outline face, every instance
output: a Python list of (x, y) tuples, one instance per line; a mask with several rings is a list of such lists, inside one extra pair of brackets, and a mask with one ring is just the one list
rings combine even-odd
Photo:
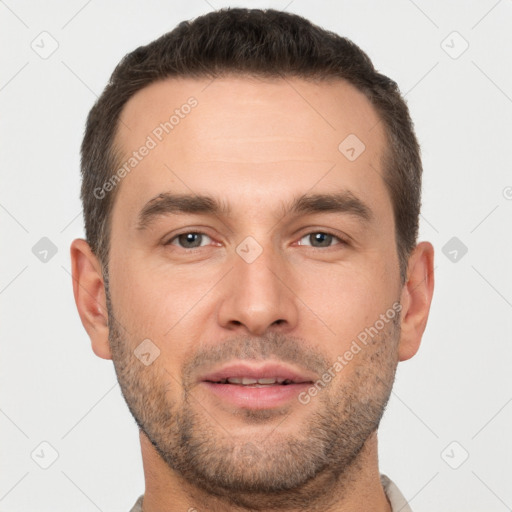
[(254, 78), (229, 77), (213, 80), (167, 80), (142, 89), (125, 107), (116, 141), (124, 163), (135, 157), (120, 183), (112, 214), (108, 293), (109, 335), (112, 356), (123, 394), (138, 424), (165, 462), (184, 478), (216, 494), (265, 493), (295, 489), (317, 478), (335, 478), (351, 467), (370, 435), (376, 430), (391, 389), (398, 357), (400, 280), (392, 205), (384, 183), (381, 161), (386, 145), (382, 124), (366, 98), (346, 82), (316, 83), (295, 79), (265, 81)]

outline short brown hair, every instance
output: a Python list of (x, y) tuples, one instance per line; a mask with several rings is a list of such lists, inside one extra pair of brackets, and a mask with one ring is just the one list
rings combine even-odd
[(116, 171), (118, 161), (114, 144), (116, 131), (124, 105), (138, 91), (154, 82), (172, 77), (213, 78), (229, 74), (236, 74), (267, 77), (293, 77), (322, 80), (343, 79), (363, 93), (375, 108), (383, 124), (387, 140), (387, 147), (382, 161), (384, 172), (383, 178), (392, 199), (396, 229), (397, 247), (402, 283), (405, 279), (408, 258), (416, 243), (421, 202), (421, 181), (422, 167), (419, 147), (407, 106), (395, 82), (376, 71), (369, 57), (352, 41), (317, 26), (297, 15), (273, 10), (232, 8), (216, 11), (179, 24), (176, 28), (147, 45), (138, 48), (124, 57), (115, 69), (107, 86), (89, 113), (81, 149), (82, 199), (87, 241), (105, 269), (108, 265), (111, 213), (116, 195), (117, 187), (99, 200), (95, 193)]

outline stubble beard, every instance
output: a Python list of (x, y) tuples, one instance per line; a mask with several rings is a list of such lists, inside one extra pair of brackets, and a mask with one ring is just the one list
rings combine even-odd
[[(308, 420), (294, 428), (292, 435), (284, 430), (293, 420), (293, 410), (276, 420), (276, 412), (246, 410), (242, 413), (246, 422), (275, 421), (276, 428), (261, 438), (238, 436), (210, 416), (200, 404), (186, 379), (186, 371), (177, 379), (156, 361), (150, 366), (143, 365), (132, 353), (138, 342), (127, 338), (115, 319), (107, 292), (107, 306), (109, 317), (109, 338), (115, 370), (124, 398), (137, 424), (169, 467), (193, 486), (232, 505), (252, 510), (310, 507), (324, 497), (329, 486), (337, 486), (338, 491), (347, 483), (358, 464), (358, 457), (368, 439), (377, 429), (390, 395), (396, 370), (399, 335), (399, 314), (348, 364), (357, 364), (349, 382), (344, 381), (343, 370), (306, 405), (298, 404), (293, 407), (313, 407)], [(308, 368), (308, 352), (289, 337), (271, 334), (260, 338), (239, 337), (224, 344), (220, 355), (260, 360), (271, 355), (299, 362), (302, 367)], [(315, 355), (316, 362), (329, 366), (323, 356)], [(199, 355), (200, 362), (206, 359)]]

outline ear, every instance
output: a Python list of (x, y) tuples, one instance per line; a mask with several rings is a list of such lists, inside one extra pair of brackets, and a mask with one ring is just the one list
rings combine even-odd
[(411, 254), (408, 265), (407, 280), (402, 289), (401, 300), (402, 307), (401, 314), (401, 333), (399, 349), (399, 361), (409, 360), (418, 351), (427, 321), (433, 294), (434, 284), (433, 264), (434, 252), (433, 246), (428, 242), (420, 242)]
[(106, 306), (106, 298), (103, 278), (99, 261), (92, 251), (88, 243), (82, 239), (77, 239), (72, 242), (70, 249), (72, 268), (73, 289), (75, 301), (81, 321), (90, 338), (94, 353), (101, 358), (112, 359), (108, 338), (108, 316)]

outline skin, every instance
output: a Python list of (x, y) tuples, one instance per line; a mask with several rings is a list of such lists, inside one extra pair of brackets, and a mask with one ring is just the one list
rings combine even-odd
[[(419, 242), (409, 259), (406, 283), (400, 281), (392, 203), (384, 183), (381, 159), (387, 145), (382, 124), (367, 98), (343, 81), (314, 83), (298, 79), (274, 80), (230, 76), (213, 80), (171, 79), (148, 86), (130, 99), (122, 113), (123, 123), (116, 136), (117, 145), (127, 159), (171, 113), (193, 95), (199, 104), (119, 183), (112, 218), (107, 291), (100, 263), (84, 240), (76, 239), (71, 247), (74, 294), (81, 319), (97, 356), (113, 360), (124, 396), (141, 429), (140, 438), (146, 482), (144, 511), (179, 510), (262, 510), (389, 511), (390, 507), (378, 478), (377, 425), (390, 392), (397, 363), (409, 359), (417, 352), (427, 321), (433, 290), (433, 245)], [(399, 301), (403, 309), (306, 406), (295, 400), (276, 408), (258, 411), (231, 405), (213, 396), (197, 379), (200, 373), (236, 359), (284, 361), (316, 378), (350, 348), (353, 339)], [(147, 202), (162, 192), (212, 195), (230, 205), (231, 215), (190, 214), (160, 215), (144, 230), (137, 229), (138, 214)], [(370, 208), (372, 215), (367, 223), (354, 214), (325, 212), (296, 215), (284, 212), (282, 206), (303, 193), (328, 193), (334, 190), (348, 190)], [(352, 163), (337, 148), (347, 134), (356, 134), (365, 144), (366, 150)], [(143, 339), (150, 339), (161, 352), (152, 365), (144, 366), (132, 353)], [(253, 262), (247, 263), (235, 249), (249, 235), (263, 250)], [(181, 248), (175, 235), (189, 232), (205, 233), (200, 249)], [(320, 232), (337, 235), (328, 247), (315, 247), (309, 235)], [(280, 479), (281, 489), (270, 493), (270, 476)], [(237, 492), (228, 480), (229, 467), (239, 484)], [(180, 437), (184, 430), (190, 435), (186, 444)], [(210, 451), (201, 454), (200, 443)]]

